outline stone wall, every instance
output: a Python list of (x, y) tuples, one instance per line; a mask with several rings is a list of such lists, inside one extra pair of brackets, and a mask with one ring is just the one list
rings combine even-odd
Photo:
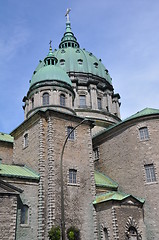
[(12, 164), (13, 158), (13, 144), (11, 143), (0, 141), (0, 158), (2, 159), (2, 163), (5, 164)]
[[(19, 129), (19, 130), (14, 137), (15, 139), (14, 143), (14, 147), (13, 160), (14, 164), (24, 164), (33, 169), (36, 171), (38, 171), (38, 167), (39, 149), (39, 120), (35, 121), (34, 123), (34, 121), (30, 124), (26, 125), (26, 126)], [(26, 146), (24, 146), (24, 136), (27, 132), (28, 136), (28, 145)]]
[[(144, 211), (145, 221), (147, 229), (147, 239), (151, 240), (154, 239), (159, 239), (159, 226), (158, 222), (159, 216), (159, 205), (158, 200), (159, 190), (158, 185), (159, 167), (159, 163), (158, 159), (159, 151), (158, 145), (159, 139), (159, 119), (154, 119), (152, 120), (148, 120), (142, 121), (132, 125), (127, 126), (125, 128), (121, 126), (121, 128), (111, 136), (107, 138), (107, 140), (99, 146), (100, 158), (98, 162), (96, 162), (96, 168), (103, 172), (114, 180), (118, 182), (121, 190), (139, 197), (145, 198)], [(150, 164), (152, 163), (154, 164), (156, 177), (156, 181), (148, 183), (146, 181), (146, 176), (144, 166), (146, 164)], [(139, 137), (139, 128), (144, 127), (145, 125), (148, 129), (149, 133), (149, 140), (141, 141)]]
[[(52, 225), (57, 225), (61, 226), (61, 188), (60, 161), (62, 148), (67, 134), (67, 126), (75, 127), (82, 119), (69, 115), (55, 113), (51, 112), (42, 115), (36, 122), (29, 118), (22, 127), (21, 125), (16, 131), (14, 135), (15, 140), (14, 151), (14, 162), (25, 164), (40, 173), (40, 181), (38, 186), (38, 190), (31, 189), (27, 184), (23, 194), (28, 201), (36, 193), (36, 205), (34, 205), (35, 211), (37, 211), (37, 218), (30, 230), (24, 229), (26, 232), (30, 231), (29, 235), (31, 239), (36, 239), (31, 236), (32, 227), (37, 229), (37, 239), (40, 240), (48, 239), (48, 232)], [(82, 240), (97, 239), (96, 215), (92, 204), (95, 194), (94, 171), (94, 165), (92, 157), (92, 145), (90, 127), (88, 124), (83, 124), (75, 130), (75, 139), (67, 142), (64, 153), (63, 160), (64, 192), (65, 220), (66, 231), (69, 226), (75, 226), (79, 228), (81, 233)], [(77, 170), (77, 181), (74, 185), (69, 183), (69, 169), (73, 169)], [(25, 133), (28, 133), (29, 138), (27, 147), (23, 148), (23, 138)], [(22, 236), (22, 230), (18, 230), (20, 235), (18, 236)], [(25, 239), (25, 236), (21, 239)]]
[[(17, 216), (17, 227), (16, 232), (17, 240), (37, 239), (37, 234), (38, 228), (37, 224), (38, 220), (38, 183), (29, 181), (24, 181), (20, 180), (22, 181), (16, 181), (14, 182), (14, 186), (15, 186), (23, 190), (23, 191), (20, 195), (20, 201), (18, 205)], [(28, 223), (26, 224), (21, 224), (21, 210), (22, 204), (28, 206)]]
[(15, 195), (9, 195), (5, 194), (7, 195), (0, 195), (0, 232), (0, 240), (15, 240), (16, 232), (16, 225), (17, 207), (17, 196)]
[[(65, 149), (63, 159), (64, 192), (65, 219), (65, 223), (66, 229), (73, 225), (79, 228), (81, 232), (81, 239), (93, 239), (94, 235), (94, 227), (93, 209), (92, 202), (95, 195), (94, 173), (94, 169), (92, 157), (92, 147), (90, 130), (88, 125), (83, 124), (75, 130), (75, 140), (68, 140)], [(62, 119), (54, 117), (50, 117), (49, 121), (48, 130), (53, 133), (49, 135), (48, 156), (48, 165), (45, 165), (45, 169), (48, 169), (48, 177), (50, 178), (45, 179), (45, 185), (48, 181), (48, 190), (46, 196), (46, 200), (48, 207), (48, 216), (49, 224), (61, 225), (61, 203), (60, 190), (61, 192), (60, 183), (60, 163), (61, 153), (64, 142), (67, 135), (67, 127), (70, 126), (75, 127), (79, 122), (74, 122), (69, 119)], [(77, 170), (77, 184), (69, 184), (69, 169), (73, 169)], [(53, 214), (52, 222), (49, 218), (51, 211)], [(54, 199), (51, 203), (51, 194)], [(49, 169), (53, 171), (51, 175)]]
[(146, 240), (145, 235), (145, 228), (143, 218), (143, 211), (141, 206), (137, 206), (137, 204), (130, 203), (126, 203), (114, 201), (114, 202), (110, 201), (110, 202), (101, 203), (96, 206), (97, 216), (98, 217), (99, 239), (105, 240), (104, 231), (106, 228), (107, 232), (107, 238), (105, 239), (114, 240), (124, 240), (128, 239), (127, 236), (130, 225), (131, 226), (135, 227), (138, 233), (139, 239), (141, 239), (140, 237), (141, 235), (143, 240)]

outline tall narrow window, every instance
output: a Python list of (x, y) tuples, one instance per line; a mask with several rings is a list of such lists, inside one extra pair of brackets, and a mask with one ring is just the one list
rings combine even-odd
[(24, 136), (24, 148), (28, 146), (28, 134), (27, 132)]
[(29, 207), (27, 205), (23, 205), (21, 209), (21, 224), (28, 224), (29, 222)]
[(77, 182), (77, 170), (73, 169), (69, 169), (69, 183), (71, 183), (76, 184)]
[(48, 93), (44, 93), (43, 96), (43, 106), (48, 105), (49, 105), (49, 94)]
[[(75, 133), (74, 134), (73, 127), (71, 127), (69, 126), (69, 127), (67, 127), (67, 136), (69, 136), (68, 139), (70, 139), (70, 140), (74, 140), (75, 137)], [(70, 134), (70, 135), (69, 135)]]
[(94, 156), (94, 160), (99, 160), (99, 151), (98, 147), (93, 149)]
[(145, 167), (146, 179), (147, 182), (155, 182), (156, 180), (156, 178), (154, 166), (153, 164), (148, 164), (143, 167)]
[(61, 106), (65, 106), (66, 104), (66, 98), (64, 94), (61, 94), (60, 97), (60, 104)]
[(32, 104), (32, 108), (34, 108), (34, 98), (32, 98), (31, 101)]
[(104, 240), (108, 240), (108, 233), (107, 228), (105, 228), (103, 229), (104, 233)]
[(140, 139), (141, 140), (148, 140), (149, 138), (148, 128), (147, 127), (143, 127), (139, 129)]
[(102, 102), (101, 98), (97, 98), (98, 108), (98, 109), (102, 109)]
[(80, 102), (80, 107), (86, 107), (86, 96), (84, 95), (79, 95), (79, 102), (80, 100), (79, 104)]

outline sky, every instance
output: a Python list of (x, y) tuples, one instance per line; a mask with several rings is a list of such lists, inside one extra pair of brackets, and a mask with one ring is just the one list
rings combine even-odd
[(93, 53), (97, 58), (101, 59), (106, 68), (108, 69), (113, 82), (114, 92), (120, 94), (121, 98), (121, 118), (123, 119), (147, 107), (155, 108), (159, 109), (159, 0), (101, 0), (97, 1), (93, 0), (27, 0), (1, 0), (0, 11), (0, 132), (9, 133), (24, 121), (24, 116), (22, 99), (26, 95), (29, 88), (29, 81), (40, 59), (44, 59), (48, 52), (49, 48), (49, 41), (52, 40), (52, 47), (57, 49), (64, 32), (66, 19), (65, 17), (66, 9), (71, 7), (70, 18), (72, 30), (76, 37), (81, 47)]

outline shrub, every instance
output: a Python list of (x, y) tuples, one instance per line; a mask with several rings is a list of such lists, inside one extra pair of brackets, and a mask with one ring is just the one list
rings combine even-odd
[(80, 240), (80, 233), (79, 229), (78, 229), (73, 226), (69, 228), (68, 228), (67, 232), (67, 236), (69, 240)]
[(48, 236), (50, 240), (60, 240), (61, 236), (61, 234), (60, 227), (52, 226), (52, 227), (49, 232), (49, 235)]

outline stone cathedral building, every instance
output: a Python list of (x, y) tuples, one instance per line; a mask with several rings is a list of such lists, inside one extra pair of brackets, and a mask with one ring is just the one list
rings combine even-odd
[(80, 240), (159, 240), (159, 203), (158, 199), (159, 191), (159, 163), (158, 159), (159, 153), (159, 110), (146, 108), (123, 121), (120, 118), (120, 95), (114, 92), (111, 78), (101, 59), (97, 59), (92, 53), (82, 49), (72, 31), (68, 11), (67, 13), (66, 29), (59, 45), (58, 49), (52, 50), (51, 41), (49, 52), (45, 58), (39, 62), (32, 76), (27, 94), (23, 97), (25, 118), (23, 122), (9, 134), (0, 133), (0, 239), (7, 240), (48, 240), (48, 233), (52, 226), (59, 226), (63, 235), (62, 239), (67, 239), (67, 231), (72, 225), (80, 231)]

